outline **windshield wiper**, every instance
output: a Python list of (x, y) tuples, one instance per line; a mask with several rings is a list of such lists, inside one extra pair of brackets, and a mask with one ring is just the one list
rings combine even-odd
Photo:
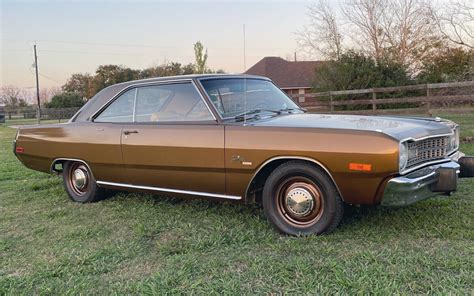
[(303, 108), (295, 107), (297, 108), (286, 108), (280, 109), (277, 111), (282, 112), (286, 112), (297, 111), (295, 110), (301, 111), (305, 113), (307, 112), (307, 110)]
[(260, 112), (270, 112), (278, 115), (281, 114), (282, 111), (278, 110), (264, 109), (253, 109), (240, 114), (239, 114), (234, 117), (237, 121), (240, 121), (245, 119), (250, 115), (254, 115), (248, 118), (249, 119), (256, 118)]

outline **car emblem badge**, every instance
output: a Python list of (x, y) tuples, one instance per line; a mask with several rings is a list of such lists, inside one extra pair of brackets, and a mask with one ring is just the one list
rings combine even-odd
[(249, 166), (253, 165), (251, 164), (253, 163), (249, 161), (245, 161), (244, 158), (243, 158), (239, 155), (234, 155), (231, 157), (232, 161), (240, 161), (242, 165)]

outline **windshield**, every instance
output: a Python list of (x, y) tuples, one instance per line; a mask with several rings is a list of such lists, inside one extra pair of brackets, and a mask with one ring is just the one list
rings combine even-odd
[(299, 109), (299, 107), (278, 88), (271, 82), (266, 80), (247, 78), (227, 78), (225, 79), (209, 79), (201, 80), (201, 83), (216, 108), (223, 118), (229, 118), (253, 110), (274, 110), (276, 111), (286, 109)]

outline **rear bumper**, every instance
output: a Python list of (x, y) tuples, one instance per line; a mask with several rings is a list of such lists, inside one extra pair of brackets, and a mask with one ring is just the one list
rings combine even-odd
[(462, 153), (459, 153), (448, 162), (429, 166), (418, 170), (403, 176), (393, 178), (389, 180), (384, 190), (381, 205), (386, 206), (402, 206), (409, 205), (422, 200), (441, 194), (449, 194), (457, 189), (458, 177), (474, 177), (474, 165), (474, 157), (462, 157)]

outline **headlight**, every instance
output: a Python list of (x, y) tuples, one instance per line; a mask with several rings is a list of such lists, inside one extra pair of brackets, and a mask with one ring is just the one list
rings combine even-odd
[(407, 163), (408, 159), (408, 150), (407, 143), (405, 142), (399, 144), (399, 170), (402, 171), (406, 168)]

